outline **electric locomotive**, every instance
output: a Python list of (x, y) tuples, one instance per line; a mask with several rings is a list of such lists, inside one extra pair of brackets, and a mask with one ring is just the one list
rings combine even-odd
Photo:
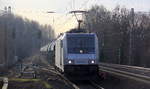
[(91, 75), (96, 74), (98, 73), (98, 69), (99, 53), (98, 43), (98, 39), (96, 35), (97, 34), (91, 33), (65, 33), (60, 36), (59, 36), (55, 42), (55, 66), (62, 72), (68, 75)]

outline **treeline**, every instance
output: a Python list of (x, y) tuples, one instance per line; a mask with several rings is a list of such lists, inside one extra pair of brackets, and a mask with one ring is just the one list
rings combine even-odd
[(122, 8), (119, 6), (118, 6), (114, 9), (111, 11), (107, 10), (104, 6), (93, 6), (88, 12), (85, 16), (84, 21), (85, 19), (85, 22), (83, 26), (87, 29), (88, 32), (93, 32), (97, 34), (99, 40), (100, 48), (100, 52), (101, 62), (113, 63), (131, 65), (147, 67), (150, 67), (150, 14), (143, 12), (135, 12), (126, 8)]
[(10, 13), (4, 13), (4, 15), (1, 15), (0, 18), (0, 64), (5, 65), (10, 65), (14, 62), (18, 60), (20, 60), (26, 57), (28, 57), (38, 52), (41, 47), (41, 46), (45, 45), (49, 42), (54, 38), (54, 32), (50, 25), (49, 27), (48, 25), (43, 26), (34, 21), (32, 21), (28, 19), (20, 17), (21, 16), (14, 15)]

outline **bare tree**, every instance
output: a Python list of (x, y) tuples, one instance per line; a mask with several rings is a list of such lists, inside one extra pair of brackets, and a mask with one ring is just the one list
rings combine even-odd
[[(100, 51), (101, 61), (106, 62), (112, 63), (127, 64), (141, 66), (149, 67), (150, 65), (148, 64), (150, 56), (148, 55), (150, 51), (149, 50), (150, 47), (148, 46), (150, 41), (149, 38), (150, 32), (149, 27), (150, 29), (150, 16), (149, 14), (141, 13), (143, 12), (139, 13), (135, 12), (134, 19), (132, 20), (133, 17), (128, 9), (124, 8), (125, 7), (121, 8), (120, 6), (116, 6), (115, 10), (109, 11), (103, 6), (94, 6), (87, 12), (90, 12), (85, 15), (85, 21), (84, 26), (88, 31), (89, 32), (93, 32), (97, 33), (99, 39), (100, 45)], [(129, 55), (130, 31), (132, 30), (132, 54), (132, 60), (129, 60)], [(132, 28), (133, 26), (134, 24), (134, 29)]]
[[(54, 32), (51, 27), (52, 26), (46, 26), (46, 27), (41, 25), (34, 21), (31, 21), (27, 19), (23, 19), (22, 17), (16, 15), (10, 14), (5, 14), (7, 15), (0, 16), (0, 54), (1, 52), (0, 57), (1, 57), (0, 60), (1, 64), (6, 63), (4, 64), (10, 65), (14, 63), (15, 61), (15, 56), (18, 56), (19, 59), (23, 59), (24, 58), (32, 55), (38, 52), (41, 46), (46, 44), (52, 40), (53, 38), (54, 40)], [(6, 51), (7, 59), (5, 56), (5, 50)], [(47, 41), (43, 44), (43, 40)], [(7, 49), (4, 49), (5, 48)]]

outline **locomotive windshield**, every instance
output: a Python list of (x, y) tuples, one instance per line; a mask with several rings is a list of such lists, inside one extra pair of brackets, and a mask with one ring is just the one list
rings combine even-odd
[(67, 38), (68, 52), (69, 53), (86, 54), (91, 54), (95, 53), (95, 42), (94, 35), (68, 35)]

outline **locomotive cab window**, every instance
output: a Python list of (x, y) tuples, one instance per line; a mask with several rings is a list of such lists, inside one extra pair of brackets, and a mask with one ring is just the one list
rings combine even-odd
[(67, 41), (68, 49), (68, 53), (72, 53), (73, 55), (73, 53), (82, 54), (94, 54), (95, 52), (95, 40), (94, 35), (86, 35), (84, 36), (68, 36), (67, 39), (68, 37)]

